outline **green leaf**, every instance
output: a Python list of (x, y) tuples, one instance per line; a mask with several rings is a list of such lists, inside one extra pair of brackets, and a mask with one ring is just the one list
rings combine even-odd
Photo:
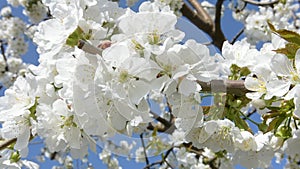
[(296, 32), (284, 29), (280, 29), (276, 30), (274, 26), (275, 25), (272, 25), (269, 21), (267, 22), (272, 32), (273, 32), (282, 38), (291, 43), (296, 43), (294, 44), (300, 45), (300, 34), (299, 34)]
[(152, 137), (156, 137), (157, 135), (157, 130), (159, 130), (155, 127), (152, 133)]
[(86, 38), (84, 38), (89, 36), (85, 35), (83, 30), (78, 26), (74, 32), (70, 35), (69, 36), (66, 41), (66, 44), (72, 47), (76, 46), (78, 45), (78, 41), (81, 40), (79, 39), (86, 40)]
[(287, 0), (279, 0), (279, 2), (285, 5)]
[(264, 122), (265, 123), (260, 123), (258, 126), (258, 127), (263, 133), (267, 132), (268, 129), (268, 125)]
[(276, 32), (276, 30), (273, 24), (271, 24), (268, 20), (267, 23), (272, 32)]
[(10, 157), (10, 161), (11, 163), (15, 163), (19, 161), (21, 158), (20, 154), (18, 153), (20, 152), (12, 152)]
[(38, 103), (38, 97), (36, 97), (35, 100), (35, 102), (33, 106), (32, 106), (28, 109), (30, 112), (30, 117), (34, 119), (36, 121), (37, 121), (36, 110)]
[(294, 43), (287, 43), (285, 46), (285, 48), (280, 48), (272, 51), (276, 51), (274, 52), (279, 53), (286, 55), (289, 59), (294, 59), (297, 51), (300, 47), (300, 46)]
[(292, 137), (292, 129), (290, 127), (286, 126), (281, 126), (277, 132), (275, 134), (276, 137), (280, 137), (284, 139), (288, 139), (288, 138)]
[(284, 116), (278, 116), (274, 118), (269, 124), (268, 130), (266, 131), (271, 131), (272, 130), (276, 131), (277, 129), (284, 120), (286, 117)]
[(236, 115), (234, 119), (234, 121), (237, 127), (241, 129), (243, 129), (247, 131), (252, 131), (247, 122), (240, 117), (241, 116)]

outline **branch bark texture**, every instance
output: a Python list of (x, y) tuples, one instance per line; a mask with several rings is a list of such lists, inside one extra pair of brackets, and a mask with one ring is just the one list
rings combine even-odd
[(212, 19), (197, 0), (189, 0), (189, 2), (193, 7), (195, 9), (190, 8), (187, 2), (183, 2), (185, 3), (181, 9), (182, 14), (188, 19), (196, 26), (200, 29), (202, 30), (210, 36), (212, 40), (212, 44), (215, 45), (220, 51), (222, 48), (223, 42), (227, 40), (221, 28), (221, 15), (222, 5), (224, 0), (218, 0), (216, 6), (215, 20), (213, 23)]

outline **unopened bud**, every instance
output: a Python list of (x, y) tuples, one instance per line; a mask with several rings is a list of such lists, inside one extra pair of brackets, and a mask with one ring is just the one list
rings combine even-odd
[(102, 41), (98, 46), (98, 48), (99, 48), (103, 50), (111, 46), (112, 42), (108, 40), (104, 40), (106, 41)]
[(265, 107), (266, 105), (264, 100), (260, 99), (255, 99), (257, 100), (252, 100), (252, 102), (251, 102), (254, 107), (257, 108), (261, 109)]

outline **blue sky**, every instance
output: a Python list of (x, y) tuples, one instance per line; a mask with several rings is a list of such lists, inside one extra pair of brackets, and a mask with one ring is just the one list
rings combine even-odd
[[(190, 39), (194, 39), (200, 42), (208, 42), (210, 39), (206, 38), (202, 31), (201, 31), (195, 26), (188, 21), (183, 18), (178, 20), (177, 28), (185, 32), (186, 34), (185, 40)], [(222, 27), (224, 31), (226, 37), (230, 40), (236, 35), (243, 26), (241, 23), (237, 22), (232, 18), (230, 10), (225, 10), (224, 16), (222, 20)], [(38, 55), (35, 50), (35, 46), (30, 42), (30, 47), (27, 53), (22, 57), (25, 62), (34, 64), (38, 66)], [(31, 142), (35, 143), (30, 145), (30, 152), (29, 159), (35, 161), (36, 161), (35, 157), (40, 154), (40, 150), (43, 146), (40, 139), (36, 139)], [(142, 168), (146, 165), (143, 163), (137, 163), (130, 161), (128, 162), (124, 157), (120, 157), (119, 161), (123, 166), (123, 168)], [(98, 158), (98, 155), (91, 152), (89, 158), (95, 168), (106, 168)], [(48, 159), (46, 163), (41, 163), (41, 168), (46, 169), (58, 164), (57, 162), (49, 160)], [(13, 15), (20, 17), (25, 20), (27, 20), (26, 16), (22, 15), (22, 8), (13, 8)], [(0, 8), (6, 6), (6, 0), (0, 0)], [(283, 168), (282, 165), (275, 165), (271, 168), (278, 169)], [(259, 119), (259, 115), (255, 115), (251, 118)], [(4, 90), (0, 90), (0, 95), (3, 95)], [(80, 162), (75, 162), (76, 165), (80, 166)], [(123, 0), (120, 4), (125, 4)], [(242, 169), (242, 167), (238, 167), (236, 168)], [(134, 7), (135, 11), (138, 8)], [(255, 128), (251, 123), (252, 128)], [(155, 158), (151, 160), (158, 160)], [(215, 0), (212, 2), (215, 3)], [(139, 3), (141, 2), (143, 1), (139, 1)]]

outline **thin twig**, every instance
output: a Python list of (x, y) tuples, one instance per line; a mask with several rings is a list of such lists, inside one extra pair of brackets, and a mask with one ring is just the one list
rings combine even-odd
[[(141, 141), (143, 148), (144, 155), (145, 157), (146, 165), (148, 166), (149, 164), (149, 160), (147, 156), (145, 144), (143, 138), (143, 133), (140, 134)], [(150, 169), (150, 167), (146, 167), (148, 168), (146, 169)]]
[(245, 29), (245, 27), (243, 27), (234, 37), (230, 43), (231, 44), (235, 43), (237, 39), (241, 36)]
[(165, 125), (167, 127), (168, 125), (168, 127), (172, 125), (169, 121), (161, 117), (152, 111), (150, 111), (150, 114), (153, 115), (153, 118)]
[(162, 124), (161, 123), (157, 124), (153, 122), (149, 122), (147, 128), (149, 130), (154, 130), (155, 129), (159, 132), (164, 132), (170, 134), (172, 133), (169, 133), (165, 126)]
[(194, 7), (197, 12), (197, 13), (207, 24), (212, 25), (213, 25), (213, 22), (211, 18), (204, 8), (202, 6), (197, 0), (189, 0), (189, 3)]
[(295, 119), (293, 119), (294, 125), (296, 130), (298, 130), (298, 125)]
[(245, 115), (247, 116), (242, 118), (243, 120), (247, 120), (247, 118), (250, 118), (252, 114), (253, 115), (257, 110), (258, 109), (254, 108)]
[[(245, 93), (252, 92), (246, 88), (243, 80), (213, 80), (209, 82), (196, 81), (201, 86), (202, 90), (200, 91), (205, 92), (223, 92), (229, 94), (233, 94), (239, 96), (245, 95)], [(155, 119), (162, 124), (157, 124), (153, 122), (150, 122), (147, 127), (148, 130), (152, 130), (157, 129), (157, 131), (162, 132), (169, 134), (172, 134), (176, 127), (174, 124), (174, 119), (177, 117), (173, 117), (173, 120), (170, 121), (163, 118), (151, 111), (150, 110), (150, 114), (152, 114), (154, 119)]]
[(163, 163), (164, 161), (167, 165), (168, 166), (172, 169), (174, 169), (174, 167), (166, 160), (170, 153), (171, 152), (172, 152), (174, 147), (172, 147), (168, 150), (167, 151), (164, 157), (163, 158)]
[(148, 112), (152, 115), (153, 115), (153, 118), (157, 120), (157, 121), (161, 123), (162, 124), (156, 124), (152, 122), (148, 124), (147, 129), (152, 130), (154, 130), (156, 128), (159, 132), (163, 132), (171, 134), (176, 128), (176, 126), (174, 124), (174, 119), (175, 117), (173, 116), (171, 121), (165, 119), (159, 116), (155, 113), (152, 111)]
[(0, 42), (1, 46), (0, 44), (1, 53), (5, 63), (5, 71), (9, 71), (7, 60), (7, 58), (5, 54), (4, 44), (2, 40), (0, 40)]
[(158, 162), (154, 162), (150, 164), (145, 166), (144, 169), (148, 169), (153, 166), (156, 165), (161, 165), (162, 163), (162, 161), (156, 161)]
[(170, 153), (171, 152), (173, 151), (174, 146), (171, 147), (171, 148), (167, 150), (165, 155), (164, 156), (162, 160), (154, 162), (145, 166), (144, 169), (148, 169), (153, 166), (156, 165), (162, 165), (164, 161), (171, 169), (175, 168), (170, 164), (168, 164), (170, 163), (166, 161), (166, 159)]
[(263, 2), (251, 0), (242, 0), (243, 2), (258, 6), (273, 6), (273, 5), (278, 3), (281, 1), (277, 0), (269, 2)]
[(170, 114), (169, 122), (172, 123), (173, 119), (174, 121), (174, 116), (172, 112), (172, 108), (170, 103), (169, 102), (167, 97), (165, 97), (167, 105), (168, 111)]
[[(16, 143), (17, 139), (18, 138), (13, 138), (9, 140), (2, 140), (4, 141), (0, 140), (0, 151), (5, 149), (9, 147), (7, 146), (9, 146)], [(35, 136), (34, 137), (31, 133), (30, 136), (29, 141), (33, 140)]]
[(187, 151), (194, 153), (200, 156), (205, 151), (202, 149), (200, 149), (194, 146), (193, 145), (190, 141), (189, 143), (182, 143), (182, 146), (185, 147)]

